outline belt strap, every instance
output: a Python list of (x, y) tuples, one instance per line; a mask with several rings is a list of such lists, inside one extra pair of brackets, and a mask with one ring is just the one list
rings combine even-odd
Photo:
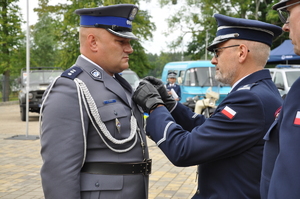
[(153, 160), (149, 159), (143, 162), (139, 163), (113, 163), (93, 162), (85, 162), (83, 168), (82, 166), (81, 172), (96, 174), (109, 175), (121, 175), (138, 174), (142, 174), (147, 175), (151, 174), (152, 161)]

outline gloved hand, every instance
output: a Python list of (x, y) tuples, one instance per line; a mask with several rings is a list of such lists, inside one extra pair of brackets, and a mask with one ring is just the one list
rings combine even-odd
[(156, 78), (151, 76), (148, 76), (143, 79), (151, 83), (158, 91), (162, 99), (165, 104), (166, 108), (170, 111), (174, 108), (177, 103), (176, 100), (173, 99), (171, 95), (169, 95), (165, 87), (165, 86), (162, 81)]
[(156, 108), (159, 104), (164, 105), (164, 103), (161, 98), (156, 88), (149, 82), (148, 81), (142, 80), (134, 93), (132, 98), (134, 102), (140, 106), (141, 106), (144, 111), (145, 112), (149, 114), (151, 110)]

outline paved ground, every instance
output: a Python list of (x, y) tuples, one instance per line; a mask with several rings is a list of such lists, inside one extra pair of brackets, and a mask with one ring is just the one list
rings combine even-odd
[[(39, 129), (38, 114), (32, 113), (29, 114), (29, 122), (27, 127), (26, 122), (21, 122), (20, 118), (19, 109), (17, 104), (0, 104), (0, 199), (40, 199), (44, 198), (42, 192), (39, 172), (42, 162), (40, 155), (40, 139), (30, 140), (6, 139), (18, 135), (23, 138), (37, 137), (39, 134)], [(154, 143), (150, 140), (148, 140), (150, 155), (153, 160), (153, 171), (150, 177), (149, 195), (149, 199), (187, 199), (192, 197), (196, 189), (196, 184), (195, 180), (196, 172), (196, 167), (181, 168), (173, 166)], [(27, 128), (29, 132), (25, 132)]]

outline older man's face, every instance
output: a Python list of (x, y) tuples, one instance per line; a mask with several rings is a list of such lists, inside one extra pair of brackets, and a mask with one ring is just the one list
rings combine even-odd
[[(287, 8), (288, 12), (289, 10), (290, 15), (288, 19), (286, 24), (284, 24), (282, 29), (287, 32), (289, 32), (289, 36), (294, 46), (294, 50), (297, 55), (300, 55), (300, 4), (296, 4)], [(297, 2), (296, 0), (288, 3), (286, 4), (288, 5)]]
[(216, 72), (215, 73), (215, 78), (216, 80), (225, 84), (229, 84), (232, 86), (236, 80), (237, 78), (237, 70), (238, 70), (236, 65), (237, 53), (236, 53), (239, 46), (237, 42), (237, 41), (230, 40), (228, 41), (223, 43), (219, 45), (218, 46), (218, 52), (215, 52), (215, 56), (212, 58), (211, 63), (215, 65)]

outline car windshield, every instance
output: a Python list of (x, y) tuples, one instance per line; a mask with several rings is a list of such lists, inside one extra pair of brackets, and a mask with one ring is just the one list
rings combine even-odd
[(139, 78), (135, 72), (131, 71), (123, 71), (121, 74), (122, 77), (135, 89), (139, 84)]
[(300, 71), (287, 71), (286, 73), (287, 83), (288, 81), (288, 86), (291, 87), (294, 82), (295, 82), (298, 77), (300, 77)]
[(122, 73), (122, 77), (125, 79), (132, 85), (137, 81), (139, 81), (139, 78), (133, 73)]
[[(30, 74), (30, 84), (48, 84), (52, 82), (57, 76), (61, 75), (62, 71), (31, 71)], [(24, 80), (24, 84), (26, 84), (26, 82), (27, 76), (25, 72), (23, 75)]]
[(211, 67), (196, 67), (198, 68), (193, 68), (189, 69), (186, 71), (184, 80), (183, 85), (186, 86), (192, 86), (196, 87), (200, 86), (201, 87), (225, 85), (216, 80), (215, 77), (215, 68)]

